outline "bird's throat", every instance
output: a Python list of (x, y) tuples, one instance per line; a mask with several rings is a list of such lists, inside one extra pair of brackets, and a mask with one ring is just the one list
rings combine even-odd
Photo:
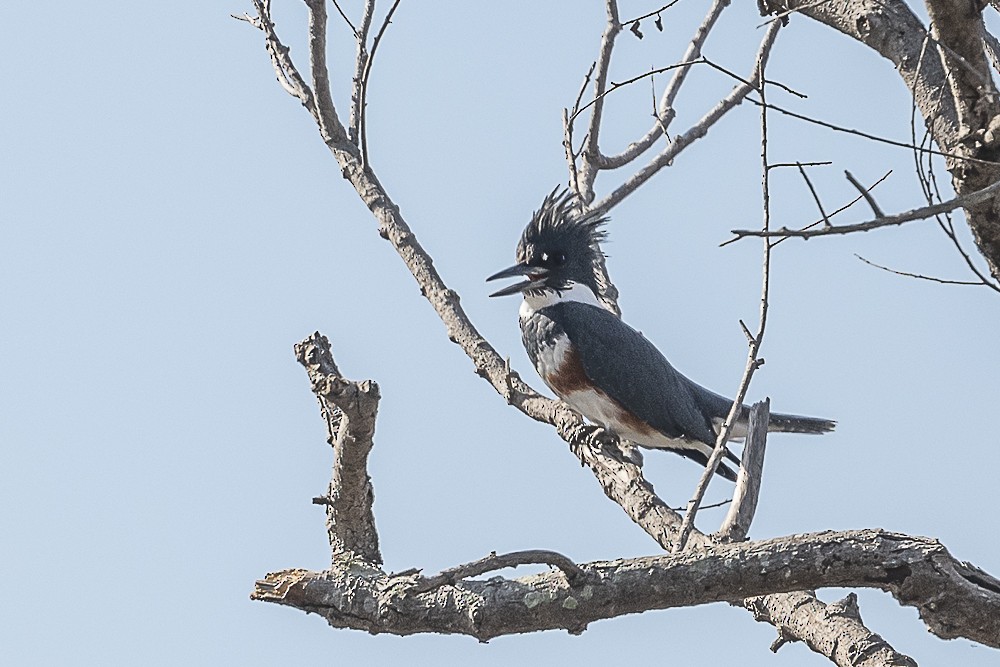
[(565, 301), (573, 301), (601, 307), (607, 309), (589, 286), (581, 283), (571, 283), (569, 288), (556, 291), (548, 289), (524, 294), (524, 299), (519, 310), (519, 317), (522, 322), (529, 319), (534, 313), (543, 308)]

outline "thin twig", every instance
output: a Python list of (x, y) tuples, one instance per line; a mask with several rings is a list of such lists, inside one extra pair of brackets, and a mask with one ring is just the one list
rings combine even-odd
[[(711, 509), (721, 507), (731, 502), (732, 502), (732, 498), (710, 504), (701, 506), (700, 509)], [(682, 506), (680, 507), (671, 507), (670, 509), (676, 512), (682, 512), (686, 511), (686, 506)]]
[(416, 594), (428, 592), (446, 585), (452, 585), (461, 580), (504, 568), (530, 564), (544, 564), (556, 567), (562, 571), (571, 585), (585, 578), (587, 573), (567, 557), (554, 551), (542, 550), (526, 550), (499, 555), (494, 552), (479, 560), (449, 568), (436, 575), (419, 580), (410, 591)]
[[(694, 526), (694, 522), (699, 506), (725, 452), (733, 428), (744, 412), (743, 402), (754, 372), (764, 362), (758, 356), (762, 343), (767, 321), (768, 306), (771, 241), (765, 237), (763, 241), (762, 280), (758, 333), (750, 341), (746, 364), (737, 393), (727, 416), (720, 429), (715, 446), (688, 506), (674, 549), (675, 553), (682, 551)], [(761, 151), (763, 216), (762, 231), (767, 232), (770, 227), (770, 210), (767, 109), (765, 105), (761, 110)], [(755, 70), (755, 80), (763, 81), (768, 56), (764, 52), (758, 59)], [(765, 92), (763, 85), (759, 93), (764, 101)], [(743, 528), (749, 531), (749, 523)], [(780, 26), (779, 22), (771, 26)]]
[[(788, 116), (835, 131), (854, 135), (877, 142), (908, 149), (916, 149), (931, 155), (936, 155), (972, 163), (993, 165), (1000, 164), (996, 161), (980, 159), (936, 150), (928, 148), (921, 148), (908, 143), (890, 139), (862, 131), (844, 127), (797, 113), (767, 102), (767, 108)], [(745, 97), (748, 102), (759, 106), (765, 103), (751, 97)]]
[(356, 146), (360, 146), (359, 135), (365, 112), (363, 91), (364, 75), (369, 58), (367, 43), (375, 6), (375, 0), (365, 0), (359, 28), (355, 32), (356, 50), (355, 65), (352, 80), (352, 89), (351, 106), (349, 120), (349, 138)]
[(845, 170), (845, 175), (847, 179), (859, 192), (871, 208), (874, 215), (878, 218), (885, 217), (883, 212), (871, 194), (853, 175), (850, 171)]
[(359, 34), (357, 29), (339, 5), (338, 0), (331, 0), (340, 15), (349, 27), (352, 33), (356, 38)]
[(570, 173), (570, 186), (576, 194), (579, 200), (583, 201), (580, 184), (578, 180), (577, 157), (583, 150), (585, 142), (581, 145), (580, 153), (574, 152), (573, 143), (574, 119), (578, 113), (581, 101), (598, 62), (594, 61), (585, 76), (571, 111), (564, 107), (562, 116), (564, 135), (564, 147)]
[(983, 286), (983, 281), (962, 281), (945, 279), (893, 269), (873, 262), (855, 253), (855, 257), (866, 264), (873, 267), (893, 274), (944, 284), (953, 285), (960, 285)]
[[(859, 195), (847, 203), (841, 206), (829, 214), (827, 218), (832, 219), (841, 213), (849, 209), (859, 202), (863, 200), (863, 196)], [(885, 181), (892, 172), (892, 170), (888, 170), (867, 189), (873, 189), (880, 184)], [(801, 230), (811, 230), (825, 221), (821, 218), (801, 228)], [(721, 243), (719, 247), (724, 247), (740, 240), (741, 237), (736, 236)], [(772, 243), (772, 248), (789, 239), (787, 238), (779, 238)], [(772, 168), (780, 165), (772, 164)], [(793, 164), (779, 166), (795, 166)]]
[[(752, 83), (748, 80), (740, 76), (728, 69), (706, 58), (704, 63), (712, 68), (746, 85), (751, 85), (756, 89), (760, 87), (757, 83)], [(762, 85), (770, 85), (775, 86), (801, 99), (808, 99), (808, 96), (793, 89), (786, 85), (775, 81), (764, 79)]]
[[(615, 169), (632, 162), (652, 146), (662, 134), (666, 137), (666, 132), (675, 116), (674, 101), (691, 68), (687, 66), (676, 70), (663, 93), (656, 117), (657, 121), (639, 140), (632, 142), (619, 154), (611, 156), (599, 155), (599, 168), (604, 169)], [(696, 30), (680, 62), (695, 62), (702, 54), (702, 48), (708, 36), (724, 9), (730, 5), (730, 0), (713, 0), (708, 12)]]
[(846, 225), (839, 225), (814, 229), (803, 229), (795, 230), (784, 227), (773, 231), (751, 230), (731, 230), (737, 238), (749, 237), (803, 238), (860, 232), (864, 232), (883, 227), (899, 225), (911, 221), (925, 219), (961, 207), (967, 207), (981, 203), (995, 196), (1000, 189), (1000, 180), (978, 191), (953, 198), (945, 202), (918, 208), (898, 214), (878, 218), (864, 222)]
[[(688, 146), (706, 135), (709, 129), (727, 113), (741, 103), (756, 87), (756, 81), (752, 81), (747, 84), (736, 85), (726, 97), (721, 100), (694, 125), (685, 132), (674, 137), (667, 147), (642, 168), (604, 198), (588, 207), (588, 211), (602, 214), (609, 211), (648, 180), (661, 169), (671, 164), (676, 157)], [(770, 25), (762, 40), (757, 53), (757, 61), (768, 57), (781, 26), (780, 22)]]
[(677, 4), (681, 0), (673, 0), (656, 10), (635, 18), (622, 22), (622, 25), (627, 25), (658, 15), (664, 11)]
[(803, 163), (797, 163), (798, 169), (810, 191), (818, 208), (823, 221), (827, 227), (831, 224), (820, 199), (804, 168)]
[(798, 167), (819, 166), (828, 166), (834, 163), (831, 161), (821, 161), (803, 162), (795, 161), (797, 162), (777, 163), (773, 163), (769, 165), (769, 169), (793, 167), (800, 168)]
[(367, 96), (371, 70), (378, 47), (395, 11), (399, 5), (401, 0), (394, 0), (373, 42), (371, 52), (366, 61), (360, 89), (359, 139), (360, 143), (362, 169), (367, 168), (370, 164), (367, 143), (367, 116), (366, 112)]
[[(581, 153), (581, 165), (578, 186), (580, 201), (586, 204), (594, 199), (593, 184), (596, 178), (600, 152), (599, 145), (599, 138), (603, 113), (603, 103), (612, 53), (616, 38), (622, 29), (616, 0), (605, 0), (607, 22), (602, 37), (593, 77), (594, 100), (586, 106), (592, 106), (587, 133)], [(569, 119), (574, 121), (575, 115)]]
[[(981, 164), (1000, 164), (1000, 162), (975, 158), (916, 146), (911, 143), (901, 142), (865, 132), (841, 126), (795, 112), (767, 102), (767, 108), (797, 119), (836, 131), (851, 134), (874, 141), (908, 149), (916, 149), (928, 154), (941, 156), (957, 160)], [(704, 63), (747, 85), (747, 80), (724, 68), (706, 59)], [(765, 102), (747, 96), (746, 100), (753, 104), (760, 106)], [(802, 95), (786, 87), (781, 86), (795, 95)], [(780, 86), (782, 85), (772, 81), (766, 81), (770, 84)]]
[(602, 102), (604, 97), (621, 88), (625, 87), (643, 79), (662, 73), (680, 68), (686, 68), (696, 64), (707, 64), (707, 60), (701, 56), (697, 60), (681, 62), (658, 68), (652, 69), (644, 73), (619, 82), (612, 82), (610, 86), (597, 95), (586, 104), (579, 108), (570, 118), (571, 121), (591, 107), (597, 105)]

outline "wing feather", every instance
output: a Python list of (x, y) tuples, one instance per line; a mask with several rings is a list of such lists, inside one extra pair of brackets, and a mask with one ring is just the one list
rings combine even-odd
[(672, 438), (689, 438), (713, 445), (716, 435), (711, 423), (721, 408), (723, 416), (729, 405), (726, 399), (694, 383), (673, 368), (660, 351), (640, 333), (606, 310), (589, 304), (571, 301), (564, 301), (549, 307), (553, 320), (559, 323), (577, 351), (587, 376), (609, 396), (654, 428)]

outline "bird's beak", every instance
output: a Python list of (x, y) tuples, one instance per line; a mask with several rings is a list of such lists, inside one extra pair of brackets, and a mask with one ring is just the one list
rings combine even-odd
[(490, 297), (504, 296), (518, 293), (539, 285), (544, 281), (548, 274), (548, 270), (541, 267), (519, 264), (503, 270), (487, 278), (487, 282), (499, 279), (527, 276), (527, 280), (514, 284), (497, 291), (490, 295)]

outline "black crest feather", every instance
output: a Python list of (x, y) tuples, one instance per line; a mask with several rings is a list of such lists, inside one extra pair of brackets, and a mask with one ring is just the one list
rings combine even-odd
[(600, 245), (606, 238), (605, 225), (609, 219), (593, 212), (580, 214), (578, 200), (575, 194), (568, 189), (556, 187), (544, 200), (523, 232), (518, 249), (518, 260), (524, 259), (522, 255), (528, 245), (546, 241), (570, 245), (575, 249), (587, 248), (594, 254), (601, 254)]

